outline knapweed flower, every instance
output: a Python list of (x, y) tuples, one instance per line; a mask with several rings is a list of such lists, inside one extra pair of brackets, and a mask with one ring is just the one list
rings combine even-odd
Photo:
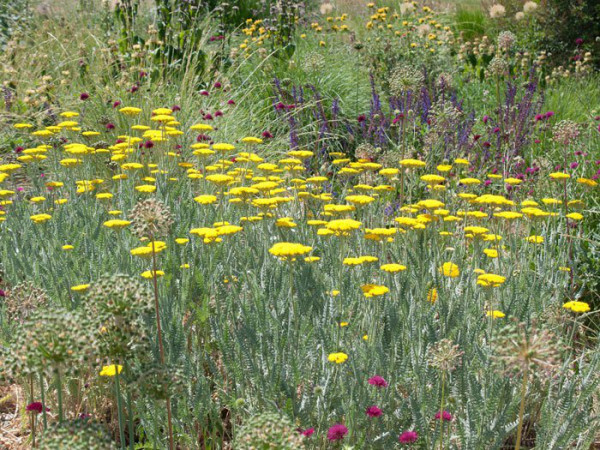
[(348, 433), (348, 429), (345, 425), (341, 424), (336, 424), (329, 428), (327, 435), (328, 440), (332, 441), (339, 440), (343, 439)]
[(563, 307), (564, 308), (576, 313), (584, 313), (590, 311), (590, 307), (588, 303), (579, 301), (569, 301), (562, 305)]
[[(44, 405), (40, 402), (32, 402), (26, 406), (26, 411), (28, 412), (32, 412), (38, 414), (42, 413), (44, 410)], [(46, 407), (45, 410), (47, 411), (51, 411)]]
[(379, 407), (375, 406), (370, 406), (366, 411), (366, 415), (373, 418), (380, 417), (383, 413), (383, 412)]
[(304, 430), (300, 430), (300, 434), (306, 437), (309, 437), (313, 435), (315, 431), (315, 428), (312, 427)]
[(445, 262), (439, 269), (439, 273), (446, 277), (453, 278), (457, 278), (460, 274), (459, 266), (451, 262)]
[(434, 418), (437, 420), (443, 419), (441, 420), (445, 421), (452, 421), (453, 419), (453, 417), (451, 413), (445, 410), (441, 412), (438, 411), (435, 415)]
[(404, 431), (399, 437), (399, 442), (402, 444), (411, 444), (417, 441), (418, 437), (418, 436), (417, 432), (413, 431)]
[(112, 377), (122, 372), (123, 366), (114, 364), (112, 365), (104, 366), (98, 375), (103, 376)]
[(375, 386), (379, 388), (384, 388), (388, 386), (388, 384), (386, 380), (382, 377), (378, 375), (376, 375), (368, 379), (368, 384)]
[(342, 352), (335, 352), (337, 353), (332, 353), (328, 355), (328, 359), (330, 362), (334, 362), (337, 364), (341, 364), (345, 362), (348, 358), (348, 355)]

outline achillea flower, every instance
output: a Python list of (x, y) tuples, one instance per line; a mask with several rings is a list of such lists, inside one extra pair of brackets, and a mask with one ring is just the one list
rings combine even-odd
[(372, 284), (361, 285), (361, 290), (362, 290), (365, 297), (370, 298), (376, 296), (380, 296), (385, 294), (390, 291), (388, 290), (390, 289), (385, 286)]
[(342, 424), (336, 424), (329, 428), (327, 436), (328, 440), (333, 441), (337, 440), (341, 440), (348, 434), (348, 430), (346, 426)]
[(286, 259), (291, 257), (303, 255), (312, 251), (312, 247), (297, 243), (282, 242), (274, 244), (269, 250), (269, 253), (282, 259)]
[(376, 375), (368, 379), (368, 383), (371, 385), (378, 387), (378, 388), (387, 387), (388, 385), (387, 381), (382, 377), (378, 375)]
[(563, 308), (570, 310), (573, 312), (578, 313), (584, 313), (590, 311), (590, 307), (588, 303), (579, 301), (570, 301), (563, 304)]
[(329, 354), (328, 359), (330, 362), (334, 362), (337, 364), (341, 364), (345, 362), (348, 358), (348, 355), (342, 352), (336, 352), (338, 353), (333, 353)]
[(114, 365), (104, 366), (98, 375), (102, 376), (114, 377), (118, 372), (119, 375), (122, 371), (123, 367), (122, 365), (118, 365), (112, 364)]
[(366, 415), (373, 418), (380, 417), (383, 413), (383, 412), (379, 407), (375, 406), (372, 406), (366, 409)]
[(418, 437), (418, 436), (417, 432), (413, 431), (404, 431), (399, 437), (399, 442), (402, 444), (411, 444), (417, 441)]
[(460, 275), (460, 271), (458, 266), (455, 264), (451, 262), (445, 262), (439, 269), (439, 273), (446, 277), (452, 278), (456, 278)]
[(477, 280), (477, 284), (481, 286), (488, 287), (496, 287), (502, 285), (506, 281), (506, 277), (490, 273), (486, 273), (478, 276)]

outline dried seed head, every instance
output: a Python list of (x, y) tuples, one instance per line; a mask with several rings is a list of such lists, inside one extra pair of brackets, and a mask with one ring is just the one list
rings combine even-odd
[(150, 237), (156, 238), (168, 234), (169, 229), (173, 222), (170, 211), (166, 205), (160, 201), (154, 198), (150, 198), (137, 203), (132, 210), (130, 217), (132, 224), (132, 230), (139, 238)]
[(105, 429), (100, 425), (85, 419), (78, 419), (73, 421), (53, 425), (44, 433), (39, 447), (45, 450), (60, 450), (64, 449), (75, 450), (112, 450), (117, 448)]
[(578, 124), (570, 120), (563, 120), (556, 124), (553, 130), (553, 136), (555, 141), (563, 145), (568, 146), (576, 141), (580, 134), (580, 128)]
[(292, 423), (288, 418), (272, 413), (263, 413), (249, 418), (237, 430), (234, 442), (234, 448), (242, 450), (269, 448), (275, 448), (284, 450), (299, 449), (305, 448), (303, 436), (295, 430)]
[(488, 71), (491, 75), (499, 77), (504, 76), (507, 72), (509, 68), (508, 64), (502, 57), (495, 56), (490, 62), (488, 66)]
[(544, 328), (538, 328), (534, 322), (528, 328), (527, 324), (514, 321), (509, 321), (504, 327), (498, 330), (497, 337), (492, 341), (493, 361), (498, 370), (506, 374), (521, 375), (526, 371), (533, 373), (540, 372), (546, 374), (550, 374), (559, 367), (561, 362), (559, 348), (561, 347), (559, 339), (555, 334)]
[(16, 285), (8, 291), (5, 300), (7, 318), (12, 321), (22, 322), (30, 316), (34, 311), (48, 303), (48, 297), (46, 292), (42, 289), (35, 286), (30, 282), (23, 282)]
[(390, 93), (393, 96), (399, 96), (408, 91), (416, 92), (422, 87), (425, 80), (423, 73), (413, 67), (409, 66), (399, 65), (392, 72), (389, 79)]
[(459, 346), (455, 344), (449, 339), (442, 339), (433, 345), (429, 351), (429, 365), (436, 368), (441, 371), (446, 372), (451, 372), (461, 365), (463, 352), (459, 350)]

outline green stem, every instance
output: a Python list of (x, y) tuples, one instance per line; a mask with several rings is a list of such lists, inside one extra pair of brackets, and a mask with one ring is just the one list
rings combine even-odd
[[(157, 327), (157, 336), (159, 345), (160, 361), (161, 365), (165, 366), (165, 357), (162, 336), (162, 332), (160, 320), (160, 316), (158, 292), (157, 273), (156, 256), (154, 240), (154, 236), (152, 234), (150, 237), (152, 244), (153, 281), (155, 308)], [(172, 425), (172, 419), (170, 398), (167, 396), (166, 403), (168, 426), (169, 450), (173, 450), (174, 448)]]
[(45, 399), (45, 392), (44, 388), (43, 377), (41, 373), (39, 374), (40, 382), (40, 386), (41, 396), (42, 406), (43, 422), (44, 430), (48, 429), (47, 428), (47, 417)]
[(519, 450), (521, 445), (521, 441), (523, 424), (523, 417), (524, 413), (526, 392), (528, 379), (528, 369), (526, 366), (524, 373), (522, 382), (521, 395), (521, 400), (519, 414), (518, 429), (516, 441), (515, 450)]
[(124, 429), (123, 423), (121, 398), (120, 389), (119, 375), (118, 370), (118, 365), (115, 369), (115, 391), (117, 402), (119, 428), (120, 447), (123, 449), (125, 448), (125, 444)]
[(60, 369), (58, 369), (57, 374), (57, 389), (58, 405), (59, 423), (62, 424), (63, 420), (63, 409), (62, 388), (62, 383)]
[(440, 433), (440, 450), (443, 450), (444, 424), (443, 413), (444, 403), (444, 399), (445, 377), (445, 372), (442, 372), (441, 392), (440, 415), (441, 430)]

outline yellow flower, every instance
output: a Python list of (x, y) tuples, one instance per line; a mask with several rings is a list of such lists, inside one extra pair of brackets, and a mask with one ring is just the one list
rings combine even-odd
[(338, 220), (333, 220), (329, 222), (325, 225), (326, 229), (330, 230), (337, 233), (343, 233), (358, 229), (361, 226), (361, 222), (351, 219), (336, 219)]
[(316, 256), (313, 256), (309, 257), (305, 257), (304, 260), (305, 262), (310, 263), (319, 261), (321, 258)]
[(460, 274), (459, 266), (451, 262), (445, 262), (439, 269), (439, 271), (442, 275), (446, 277), (455, 278), (459, 276)]
[(69, 244), (68, 244), (61, 246), (62, 250), (66, 251), (74, 249), (74, 246)]
[(560, 172), (554, 172), (549, 174), (550, 178), (554, 179), (555, 180), (561, 180), (570, 178), (570, 175), (566, 173)]
[(544, 241), (544, 237), (542, 236), (537, 236), (534, 235), (527, 237), (526, 240), (531, 243), (538, 244), (542, 244)]
[(570, 301), (564, 304), (563, 303), (563, 308), (571, 310), (572, 312), (579, 313), (584, 313), (590, 311), (590, 307), (588, 303), (579, 301)]
[(287, 258), (296, 256), (303, 255), (312, 251), (312, 247), (297, 243), (281, 242), (275, 244), (269, 249), (269, 253), (280, 258), (285, 260)]
[(484, 249), (483, 252), (486, 255), (491, 258), (497, 258), (498, 256), (498, 251), (495, 249), (491, 249), (487, 248), (489, 249)]
[(42, 214), (31, 215), (30, 218), (35, 224), (43, 223), (51, 219), (52, 217), (51, 215), (42, 213)]
[(389, 263), (391, 264), (385, 264), (381, 266), (380, 265), (380, 269), (386, 272), (391, 273), (395, 273), (400, 272), (406, 270), (406, 266), (399, 264)]
[(90, 286), (90, 284), (82, 284), (80, 285), (76, 285), (71, 287), (71, 290), (75, 292), (78, 292), (87, 290)]
[(348, 358), (348, 355), (342, 352), (336, 352), (338, 353), (333, 353), (329, 354), (328, 359), (330, 362), (334, 362), (337, 364), (341, 364), (345, 362)]
[(136, 186), (135, 188), (138, 192), (147, 193), (152, 193), (156, 191), (156, 186), (152, 185), (138, 185), (140, 186)]
[(217, 201), (217, 197), (213, 195), (201, 195), (194, 198), (194, 200), (198, 203), (203, 205), (212, 204), (216, 202)]
[(383, 295), (389, 292), (389, 288), (385, 287), (387, 286), (380, 285), (371, 284), (361, 285), (361, 289), (365, 297), (370, 298), (370, 297), (379, 296)]
[(184, 245), (188, 243), (189, 241), (189, 239), (185, 238), (177, 238), (176, 237), (175, 242), (180, 245)]
[(400, 161), (400, 165), (404, 167), (413, 168), (418, 168), (425, 167), (426, 163), (423, 161), (415, 159), (404, 159)]
[(504, 318), (505, 316), (506, 315), (502, 312), (498, 310), (495, 310), (491, 311), (487, 311), (486, 314), (487, 317), (491, 317), (494, 319), (500, 318)]
[[(153, 271), (147, 270), (142, 273), (141, 276), (146, 279), (152, 279), (153, 277)], [(155, 270), (156, 278), (158, 278), (164, 276), (165, 272), (160, 270)]]
[(110, 219), (112, 220), (104, 221), (103, 225), (109, 228), (113, 228), (120, 229), (125, 227), (131, 224), (131, 221), (119, 219)]
[(436, 288), (433, 288), (429, 290), (427, 296), (427, 301), (428, 301), (433, 304), (434, 303), (435, 303), (438, 297), (438, 293)]
[(506, 280), (506, 277), (490, 273), (486, 273), (478, 276), (477, 280), (477, 284), (481, 286), (488, 287), (497, 287), (503, 284)]
[(374, 201), (375, 200), (373, 197), (365, 195), (352, 195), (345, 197), (345, 200), (353, 204), (364, 205), (365, 205)]
[(566, 215), (566, 217), (572, 220), (579, 221), (583, 219), (583, 215), (579, 213), (570, 213)]
[(430, 210), (434, 210), (437, 209), (442, 208), (446, 205), (445, 204), (438, 200), (432, 199), (424, 199), (426, 200), (422, 200), (417, 203), (417, 207)]
[(112, 377), (122, 372), (123, 366), (119, 365), (114, 365), (104, 366), (98, 375), (103, 376)]

